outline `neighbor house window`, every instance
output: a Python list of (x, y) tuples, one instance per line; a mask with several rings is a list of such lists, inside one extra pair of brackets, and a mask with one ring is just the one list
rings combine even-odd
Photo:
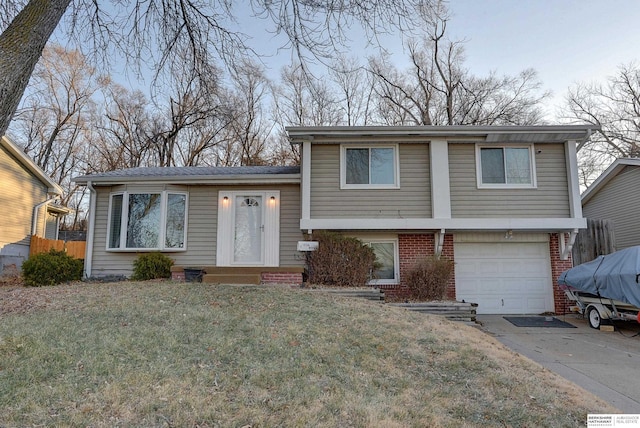
[(514, 147), (479, 147), (477, 154), (478, 163), (477, 167), (478, 175), (478, 187), (535, 187), (535, 179), (532, 152), (532, 146), (516, 146)]
[(375, 188), (391, 188), (398, 187), (398, 163), (397, 146), (393, 145), (392, 146), (366, 147), (343, 146), (341, 156), (341, 186), (344, 188), (360, 188), (364, 187)]
[(165, 192), (152, 193), (138, 193), (128, 192), (112, 194), (109, 209), (108, 249), (115, 250), (180, 250), (185, 248), (186, 236), (186, 223), (187, 195), (183, 193)]
[(397, 268), (398, 264), (397, 241), (393, 240), (369, 240), (364, 242), (371, 247), (376, 255), (376, 261), (378, 265), (378, 268), (372, 272), (372, 278), (370, 283), (375, 284), (397, 284), (399, 281)]

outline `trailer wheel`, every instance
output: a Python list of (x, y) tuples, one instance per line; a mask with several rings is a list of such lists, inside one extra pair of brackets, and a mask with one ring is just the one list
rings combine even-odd
[(592, 306), (588, 308), (588, 310), (587, 315), (589, 324), (591, 328), (598, 329), (600, 328), (601, 322), (602, 320), (599, 312), (597, 308)]

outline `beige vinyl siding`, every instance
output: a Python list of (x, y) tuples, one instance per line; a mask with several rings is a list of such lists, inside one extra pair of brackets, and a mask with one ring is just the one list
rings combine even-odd
[(311, 165), (311, 218), (432, 218), (429, 149), (428, 144), (399, 144), (399, 159), (400, 189), (340, 189), (340, 144), (313, 144), (312, 148)]
[[(43, 183), (22, 166), (19, 162), (2, 147), (0, 147), (0, 183), (2, 183), (2, 190), (0, 194), (0, 206), (5, 208), (4, 213), (0, 218), (0, 247), (9, 244), (29, 245), (34, 207), (47, 199), (47, 185)], [(45, 209), (41, 209), (37, 232), (41, 233), (44, 229)]]
[(141, 185), (130, 185), (113, 187), (97, 187), (98, 194), (96, 211), (93, 264), (92, 276), (121, 275), (130, 276), (132, 272), (132, 262), (138, 255), (134, 252), (106, 251), (109, 197), (110, 193), (123, 190), (149, 192), (167, 190), (188, 192), (188, 214), (186, 251), (176, 252), (164, 252), (179, 266), (193, 267), (216, 266), (216, 254), (218, 191), (223, 190), (241, 191), (246, 190), (260, 191), (269, 190), (281, 190), (280, 233), (280, 266), (299, 266), (303, 264), (303, 260), (297, 260), (297, 241), (302, 240), (302, 235), (299, 227), (300, 211), (299, 185), (282, 185), (239, 187), (155, 185), (151, 186)]
[(56, 215), (47, 211), (43, 206), (42, 210), (46, 212), (45, 214), (46, 218), (46, 229), (43, 236), (47, 239), (55, 240), (57, 237), (58, 219)]
[(640, 229), (637, 221), (640, 210), (640, 189), (638, 185), (640, 181), (640, 168), (632, 166), (627, 166), (600, 189), (583, 207), (583, 217), (592, 219), (613, 221), (616, 249), (619, 250), (640, 244)]
[(305, 262), (301, 255), (297, 250), (297, 242), (303, 240), (303, 236), (300, 227), (301, 210), (300, 189), (300, 185), (289, 185), (279, 187), (281, 204), (280, 209), (280, 266), (304, 266)]
[(452, 218), (498, 218), (502, 217), (519, 218), (569, 218), (570, 214), (565, 149), (563, 144), (547, 144), (536, 146), (535, 150), (541, 150), (541, 153), (535, 153), (537, 188), (533, 189), (478, 189), (476, 175), (475, 144), (454, 143), (449, 145), (449, 159)]

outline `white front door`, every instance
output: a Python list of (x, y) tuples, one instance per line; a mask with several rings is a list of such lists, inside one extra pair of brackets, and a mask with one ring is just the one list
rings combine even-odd
[(216, 241), (216, 266), (279, 266), (280, 226), (279, 227), (280, 192), (276, 190), (266, 191), (220, 191), (218, 195), (218, 223)]
[(260, 195), (236, 195), (235, 200), (234, 233), (234, 257), (233, 262), (243, 264), (261, 264), (263, 260), (263, 241), (264, 227), (263, 220), (264, 214), (263, 197)]

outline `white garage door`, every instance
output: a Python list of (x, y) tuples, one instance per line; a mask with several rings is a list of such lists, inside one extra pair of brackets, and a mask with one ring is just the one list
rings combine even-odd
[(535, 242), (465, 243), (457, 242), (454, 247), (456, 286), (456, 296), (458, 300), (478, 303), (477, 313), (482, 314), (538, 314), (554, 310), (551, 273), (548, 242)]

